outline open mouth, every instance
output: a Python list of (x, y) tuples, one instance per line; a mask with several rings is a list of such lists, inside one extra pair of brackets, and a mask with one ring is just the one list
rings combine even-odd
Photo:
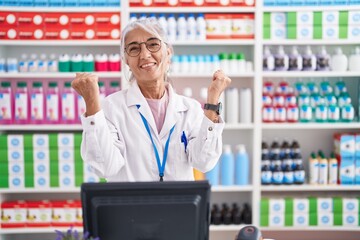
[(147, 63), (142, 65), (139, 67), (143, 69), (148, 69), (156, 65), (156, 63)]

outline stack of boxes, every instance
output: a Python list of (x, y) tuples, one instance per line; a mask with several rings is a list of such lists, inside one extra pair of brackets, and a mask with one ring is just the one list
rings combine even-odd
[(310, 197), (308, 198), (288, 198), (282, 199), (262, 198), (261, 203), (261, 208), (260, 225), (263, 227), (296, 227), (317, 226), (321, 227), (338, 226), (356, 227), (360, 225), (359, 219), (360, 211), (359, 213), (360, 198), (346, 198), (336, 197), (322, 198)]
[(338, 161), (339, 171), (339, 184), (350, 185), (356, 184), (360, 184), (360, 134), (356, 134), (348, 133), (350, 134), (342, 133), (334, 133), (334, 144), (336, 157)]
[(0, 188), (20, 189), (27, 188), (35, 188), (37, 189), (57, 187), (65, 188), (78, 187), (84, 182), (98, 182), (99, 178), (95, 174), (89, 166), (84, 165), (80, 155), (81, 133), (51, 133), (49, 134), (30, 134), (16, 135), (12, 134), (6, 135), (0, 135)]
[(356, 10), (350, 11), (323, 11), (313, 12), (309, 11), (287, 12), (268, 12), (264, 13), (263, 23), (264, 35), (264, 39), (272, 39), (276, 40), (283, 39), (296, 39), (300, 40), (305, 39), (325, 39), (329, 40), (344, 39), (349, 39), (351, 40), (360, 39), (360, 11)]

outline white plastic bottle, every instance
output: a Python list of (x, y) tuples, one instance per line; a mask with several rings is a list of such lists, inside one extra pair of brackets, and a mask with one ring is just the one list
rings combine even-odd
[[(336, 47), (335, 53), (331, 58), (331, 67), (332, 71), (336, 71), (341, 72), (346, 71), (348, 66), (348, 61), (347, 57), (343, 54), (342, 50), (339, 46), (337, 49)], [(360, 70), (359, 68), (358, 71)]]
[(38, 70), (38, 62), (37, 55), (35, 54), (31, 54), (30, 59), (28, 63), (28, 66), (29, 72), (37, 72)]
[(162, 14), (159, 14), (158, 21), (161, 26), (163, 29), (166, 35), (168, 35), (168, 28), (167, 24), (168, 25), (165, 14), (164, 13), (160, 13)]
[(275, 54), (275, 71), (287, 71), (289, 67), (289, 58), (287, 54), (286, 54), (284, 49), (283, 46), (279, 46), (278, 49), (277, 54)]
[(249, 183), (249, 159), (248, 155), (246, 151), (245, 145), (241, 144), (240, 144), (236, 146), (235, 163), (235, 185), (248, 185)]
[(196, 39), (199, 40), (206, 40), (206, 21), (204, 17), (204, 14), (201, 13), (197, 15), (196, 22), (196, 26), (197, 30)]
[(293, 45), (291, 53), (289, 56), (289, 70), (292, 71), (301, 71), (303, 66), (302, 57), (299, 53), (297, 47)]
[(239, 122), (242, 123), (251, 123), (252, 115), (252, 98), (251, 89), (249, 88), (241, 88), (240, 91), (239, 95), (240, 101), (239, 99), (240, 106), (239, 110), (240, 110)]
[(237, 124), (239, 121), (239, 92), (237, 88), (228, 88), (225, 93), (226, 109), (226, 113), (225, 118), (227, 123), (232, 124)]
[(316, 70), (319, 71), (329, 71), (330, 69), (330, 55), (328, 54), (325, 46), (322, 46), (318, 55), (317, 56), (317, 66)]
[(137, 17), (135, 13), (131, 13), (130, 16), (130, 20), (129, 21), (130, 23), (136, 21), (137, 19)]
[(177, 24), (177, 40), (182, 41), (188, 40), (187, 39), (187, 22), (185, 16), (185, 14), (180, 14), (178, 15)]
[(8, 58), (7, 61), (7, 70), (8, 72), (17, 73), (18, 71), (18, 60), (15, 58)]
[(55, 54), (51, 54), (48, 62), (48, 71), (51, 72), (58, 72), (58, 63), (57, 58)]
[(187, 39), (193, 41), (196, 39), (197, 33), (197, 24), (193, 13), (191, 13), (188, 15), (187, 22)]
[(275, 61), (274, 57), (271, 52), (268, 46), (266, 46), (264, 47), (263, 60), (263, 70), (266, 71), (273, 71), (275, 68)]
[(41, 72), (48, 72), (48, 63), (46, 54), (41, 54), (40, 56), (40, 60), (38, 62), (38, 71)]
[(175, 42), (177, 38), (177, 22), (174, 14), (169, 14), (167, 21), (167, 30), (168, 38), (170, 42)]
[(202, 87), (200, 90), (200, 97), (199, 101), (201, 104), (202, 108), (203, 108), (205, 103), (207, 102), (208, 90), (206, 87)]
[(28, 59), (27, 54), (23, 54), (22, 53), (21, 58), (18, 65), (19, 65), (19, 72), (28, 72)]
[(356, 47), (354, 53), (350, 55), (349, 60), (349, 71), (360, 71), (360, 47)]
[(316, 56), (313, 54), (311, 49), (310, 46), (307, 46), (305, 50), (305, 52), (303, 56), (303, 71), (315, 71), (316, 69)]

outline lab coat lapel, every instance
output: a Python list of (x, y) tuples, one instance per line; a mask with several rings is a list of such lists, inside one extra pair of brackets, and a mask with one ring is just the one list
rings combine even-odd
[[(147, 121), (152, 131), (153, 137), (157, 136), (158, 131), (150, 108), (145, 98), (142, 94), (138, 85), (136, 81), (134, 81), (131, 85), (128, 90), (127, 99), (127, 106), (130, 107), (136, 105), (140, 105), (140, 107), (138, 110), (145, 118)], [(145, 127), (139, 113), (139, 118), (141, 122), (142, 128), (143, 126), (145, 130)]]

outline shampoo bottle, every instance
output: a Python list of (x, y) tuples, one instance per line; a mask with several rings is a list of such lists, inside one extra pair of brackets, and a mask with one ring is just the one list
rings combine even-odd
[(289, 70), (292, 71), (301, 71), (303, 66), (303, 62), (302, 57), (299, 53), (296, 46), (293, 46), (291, 53), (289, 56)]
[(316, 58), (314, 54), (313, 54), (311, 49), (310, 46), (307, 46), (305, 52), (303, 56), (303, 71), (315, 71), (316, 69)]
[(331, 58), (331, 67), (332, 71), (336, 71), (341, 72), (346, 71), (348, 66), (348, 61), (347, 57), (343, 54), (342, 50), (339, 46), (337, 49), (336, 47), (335, 53)]
[(235, 175), (234, 166), (234, 158), (233, 154), (231, 150), (231, 146), (229, 145), (224, 145), (223, 148), (223, 152), (220, 159), (220, 173), (221, 185), (229, 186), (230, 185), (234, 185), (234, 173)]
[(322, 46), (318, 55), (317, 56), (317, 66), (316, 70), (319, 71), (329, 71), (330, 69), (330, 57), (326, 50), (325, 46)]
[(276, 55), (275, 53), (275, 70), (278, 71), (287, 71), (289, 67), (289, 58), (286, 54), (284, 50), (283, 46), (279, 46), (277, 53)]
[(349, 58), (349, 71), (360, 71), (360, 47), (356, 47), (355, 50), (354, 54), (352, 54)]
[(275, 68), (275, 61), (274, 57), (271, 52), (268, 46), (265, 46), (264, 50), (263, 59), (263, 70), (266, 71), (273, 71)]
[(237, 146), (237, 151), (235, 157), (235, 184), (238, 185), (248, 185), (249, 183), (249, 160), (248, 155), (245, 148), (245, 145), (240, 144), (238, 145)]

